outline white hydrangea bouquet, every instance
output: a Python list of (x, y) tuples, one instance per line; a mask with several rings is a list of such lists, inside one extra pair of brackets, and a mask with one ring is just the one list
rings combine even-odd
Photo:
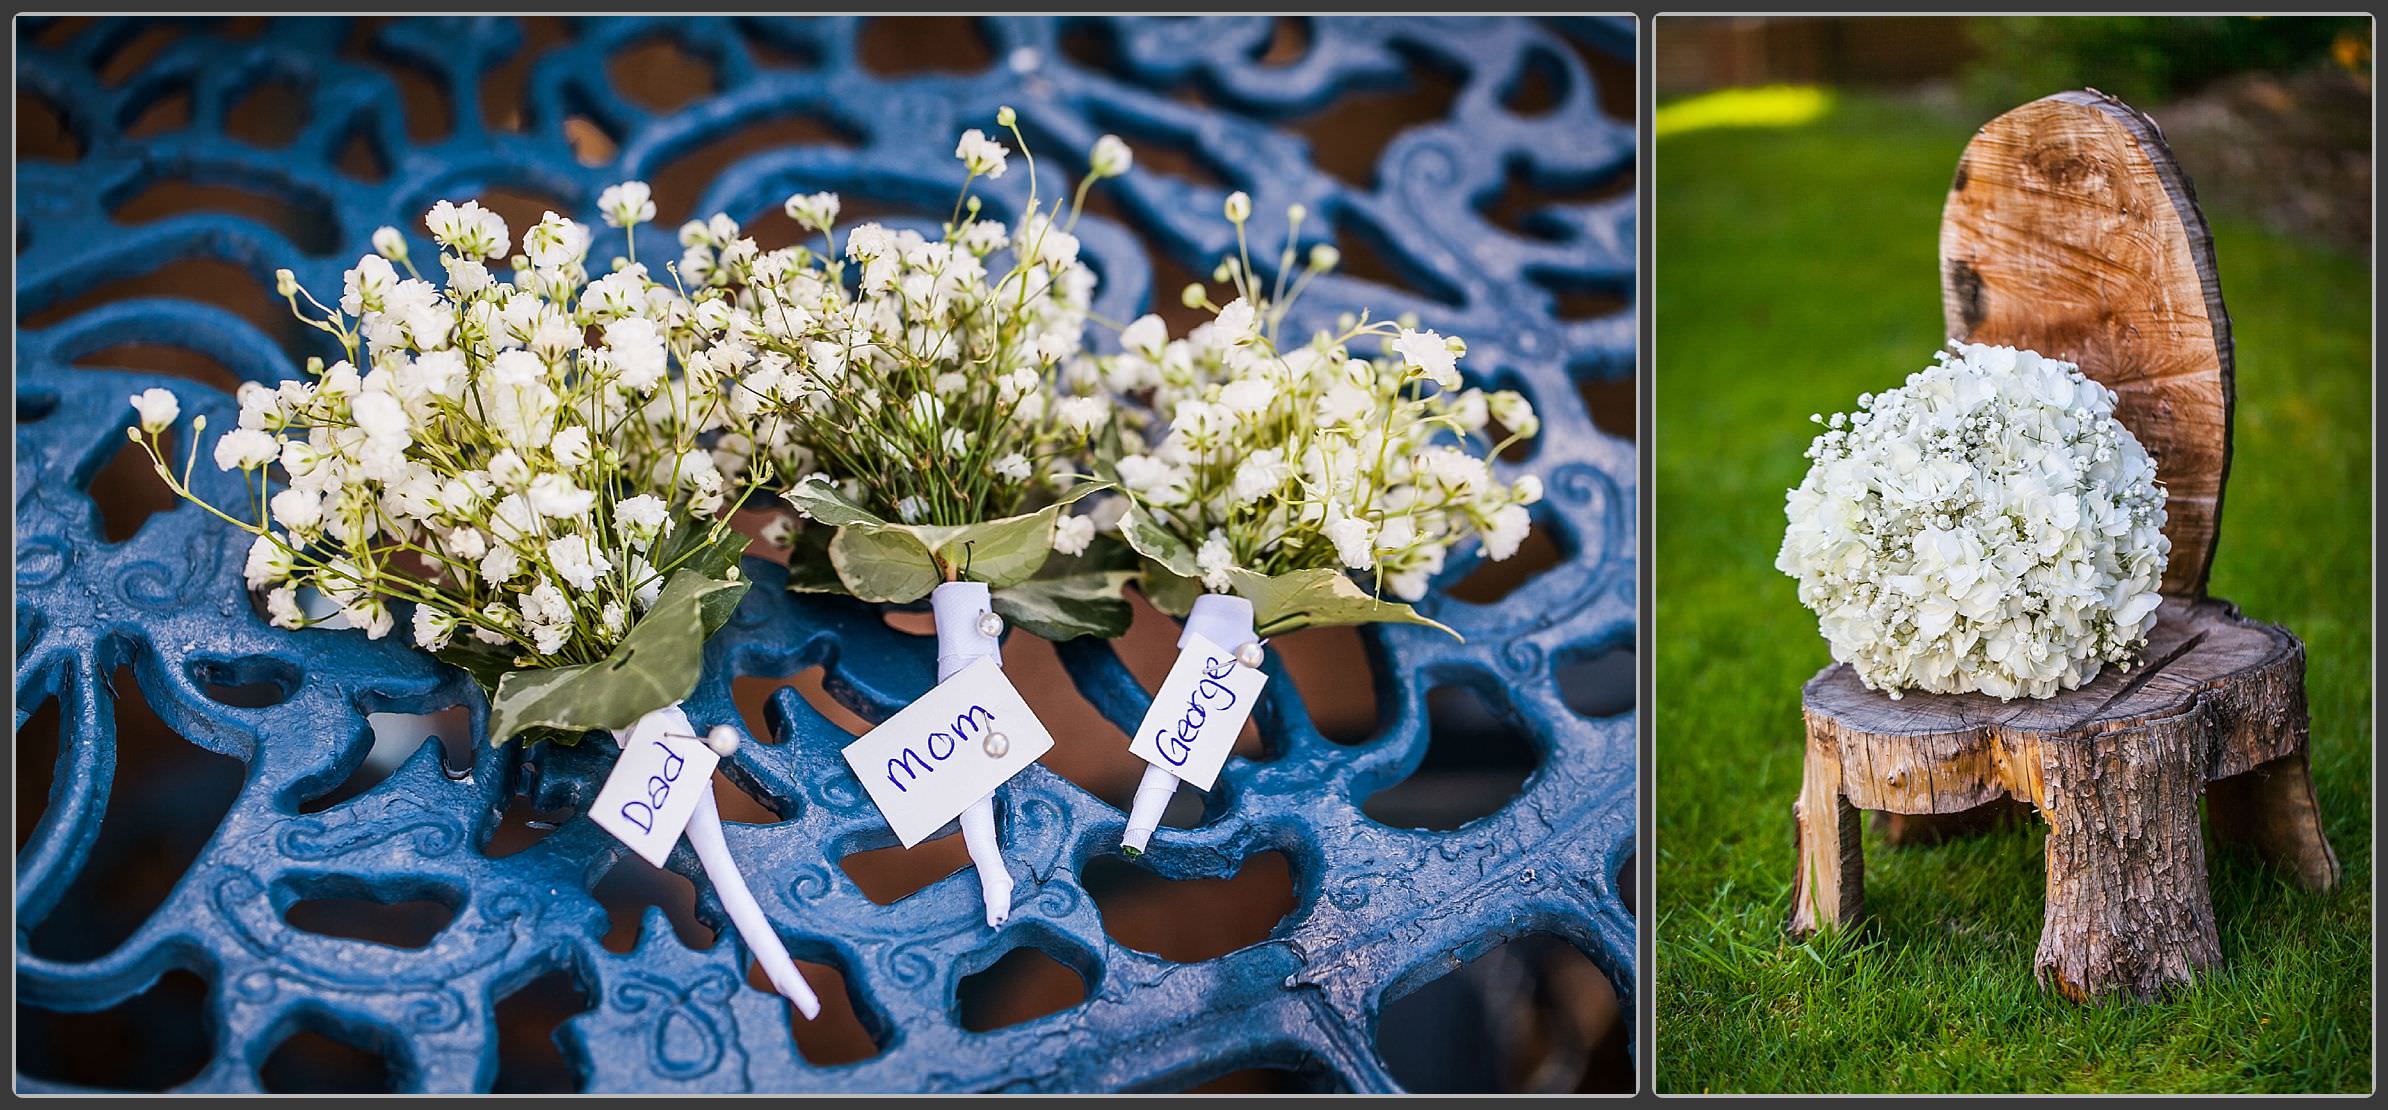
[[(1295, 256), (1303, 210), (1293, 209), (1272, 285), (1254, 271), (1244, 237), (1251, 201), (1238, 192), (1225, 203), (1239, 246), (1214, 275), (1236, 294), (1222, 307), (1200, 283), (1185, 288), (1183, 302), (1214, 315), (1183, 338), (1170, 339), (1160, 318), (1147, 315), (1123, 329), (1120, 353), (1080, 363), (1080, 387), (1108, 394), (1123, 415), (1099, 453), (1128, 502), (1118, 527), (1142, 560), (1143, 589), (1160, 609), (1187, 618), (1180, 667), (1195, 668), (1194, 655), (1216, 656), (1211, 688), (1192, 682), (1193, 713), (1164, 690), (1137, 741), (1150, 766), (1128, 821), (1123, 847), (1140, 853), (1180, 780), (1206, 787), (1249, 706), (1221, 720), (1232, 678), (1220, 648), (1252, 671), (1262, 662), (1264, 638), (1307, 627), (1395, 621), (1439, 626), (1404, 603), (1422, 598), (1453, 545), (1476, 535), (1493, 561), (1513, 556), (1532, 526), (1529, 507), (1543, 494), (1538, 477), (1499, 481), (1486, 460), (1538, 431), (1538, 418), (1522, 394), (1464, 387), (1457, 364), (1464, 342), (1392, 322), (1350, 317), (1296, 345), (1280, 335), (1286, 315), (1309, 282), (1338, 261), (1327, 245)], [(1350, 346), (1368, 339), (1382, 346), (1377, 358), (1355, 355)], [(1188, 780), (1188, 764), (1210, 772)]]
[[(734, 445), (775, 434), (731, 405), (696, 351), (713, 322), (677, 287), (657, 282), (632, 259), (592, 282), (586, 270), (590, 230), (550, 212), (513, 246), (503, 219), (475, 203), (439, 202), (426, 216), (445, 284), (422, 277), (395, 227), (346, 276), (337, 308), (324, 306), (281, 270), (277, 288), (299, 319), (335, 338), (344, 357), (329, 366), (310, 358), (302, 379), (240, 387), (238, 425), (215, 441), (215, 465), (241, 474), (254, 497), (230, 508), (210, 504), (189, 486), (203, 415), (178, 476), (161, 453), (160, 437), (180, 416), (173, 394), (155, 388), (133, 398), (138, 423), (128, 431), (173, 491), (254, 536), (244, 573), (277, 627), (315, 625), (301, 591), (317, 594), (369, 638), (387, 636), (409, 605), (413, 642), (471, 673), (490, 693), (489, 737), (575, 743), (589, 730), (614, 731), (624, 756), (590, 814), (658, 865), (684, 829), (743, 934), (779, 988), (810, 1017), (818, 1005), (755, 904), (724, 845), (710, 790), (711, 767), (736, 743), (734, 730), (699, 738), (678, 706), (698, 681), (705, 641), (726, 619), (747, 587), (737, 562), (748, 542), (723, 512), (772, 476), (772, 459), (749, 460)], [(608, 222), (626, 229), (654, 215), (645, 185), (630, 182), (604, 194)], [(662, 786), (649, 791), (642, 763), (652, 751)], [(642, 836), (609, 819), (635, 813)]]
[(1799, 581), (1799, 598), (1816, 613), (1835, 660), (1849, 664), (1865, 685), (1897, 697), (1905, 690), (2046, 698), (2089, 682), (2106, 663), (2127, 664), (2142, 652), (2161, 600), (2158, 592), (2170, 546), (2163, 533), (2165, 496), (2148, 453), (2113, 415), (2116, 395), (2067, 363), (2015, 348), (1955, 343), (1899, 388), (1860, 398), (1856, 414), (1833, 414), (1807, 452), (1813, 467), (1787, 498), (1788, 527), (1776, 566)]

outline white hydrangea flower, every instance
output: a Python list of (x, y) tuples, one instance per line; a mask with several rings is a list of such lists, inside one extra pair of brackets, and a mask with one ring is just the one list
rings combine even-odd
[(1776, 566), (1793, 577), (1834, 653), (1872, 689), (2044, 698), (2086, 683), (2105, 665), (2135, 659), (2153, 625), (2167, 556), (2164, 499), (2151, 458), (2112, 414), (2116, 396), (2070, 364), (2013, 348), (1954, 343), (1899, 388), (1861, 398), (1857, 413), (1833, 415), (1807, 452), (1814, 463), (1800, 486), (1786, 496), (1788, 526)]

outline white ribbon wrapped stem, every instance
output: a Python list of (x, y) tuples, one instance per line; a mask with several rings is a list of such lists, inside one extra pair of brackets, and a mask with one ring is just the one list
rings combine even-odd
[[(1196, 634), (1233, 651), (1257, 641), (1252, 602), (1231, 594), (1204, 593), (1195, 600), (1184, 623), (1178, 646), (1182, 651)], [(1178, 777), (1162, 766), (1148, 764), (1133, 800), (1121, 846), (1131, 854), (1142, 854), (1161, 821), (1165, 810), (1181, 783)]]
[[(980, 582), (947, 582), (932, 590), (931, 602), (937, 639), (937, 681), (942, 683), (981, 658), (993, 658), (1000, 667), (1000, 624), (987, 618), (994, 617), (988, 585)], [(958, 821), (981, 886), (987, 925), (997, 928), (1009, 918), (1014, 883), (1002, 854), (995, 819), (993, 791), (968, 806)]]
[[(710, 781), (701, 784), (697, 805), (684, 833), (744, 943), (754, 954), (776, 990), (791, 1001), (808, 1021), (820, 1014), (819, 1000), (802, 976), (756, 900), (727, 847)], [(668, 715), (666, 728), (670, 734), (697, 737), (679, 704), (653, 711)], [(616, 730), (617, 740), (625, 740), (635, 729)]]

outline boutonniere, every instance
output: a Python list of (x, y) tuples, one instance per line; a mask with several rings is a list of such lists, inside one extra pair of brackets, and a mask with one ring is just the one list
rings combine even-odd
[[(1106, 486), (1088, 474), (1094, 433), (1109, 421), (1109, 401), (1089, 389), (1064, 389), (1058, 368), (1080, 353), (1094, 280), (1073, 233), (1088, 185), (1129, 168), (1127, 147), (1108, 136), (1090, 154), (1090, 172), (1068, 205), (1041, 201), (1032, 156), (1028, 205), (1012, 226), (987, 218), (972, 185), (1008, 173), (1012, 150), (972, 128), (955, 148), (966, 172), (952, 216), (935, 235), (869, 223), (838, 231), (839, 197), (824, 193), (789, 197), (784, 211), (818, 240), (765, 250), (727, 219), (687, 227), (682, 273), (698, 275), (697, 311), (709, 329), (692, 358), (724, 377), (730, 403), (760, 428), (741, 448), (800, 478), (781, 492), (800, 517), (773, 529), (791, 548), (789, 587), (899, 605), (927, 599), (937, 617), (937, 688), (846, 750), (855, 772), (907, 848), (958, 818), (976, 864), (990, 926), (1009, 917), (1013, 882), (999, 854), (994, 792), (1052, 744), (1001, 672), (998, 636), (1012, 622), (1054, 639), (1124, 631), (1129, 611), (1120, 591), (1133, 574), (1095, 545), (1096, 523), (1075, 507)], [(1021, 139), (1010, 109), (997, 122)]]
[[(1251, 202), (1238, 192), (1226, 204), (1240, 247), (1219, 269), (1236, 295), (1220, 306), (1201, 284), (1187, 286), (1183, 300), (1214, 315), (1183, 338), (1170, 339), (1158, 316), (1146, 316), (1123, 329), (1120, 352), (1099, 360), (1100, 376), (1121, 410), (1142, 416), (1142, 428), (1124, 426), (1100, 445), (1098, 469), (1116, 480), (1128, 502), (1119, 531), (1142, 559), (1145, 591), (1160, 609), (1187, 617), (1180, 656), (1130, 748), (1150, 764), (1122, 839), (1126, 851), (1141, 852), (1180, 780), (1209, 788), (1264, 681), (1266, 639), (1305, 627), (1395, 622), (1441, 626), (1413, 610), (1454, 545), (1474, 536), (1494, 561), (1513, 555), (1532, 526), (1529, 507), (1542, 496), (1538, 477), (1499, 481), (1487, 460), (1538, 430), (1538, 419), (1523, 395), (1466, 387), (1457, 364), (1466, 349), (1460, 340), (1364, 316), (1295, 344), (1279, 334), (1287, 311), (1310, 281), (1336, 264), (1334, 249), (1321, 244), (1298, 264), (1294, 244), (1304, 213), (1294, 208), (1274, 285), (1263, 284), (1242, 244)], [(1363, 342), (1377, 348), (1373, 358), (1352, 350)]]
[[(160, 453), (158, 437), (178, 415), (162, 390), (134, 398), (139, 423), (130, 430), (173, 490), (254, 536), (245, 574), (278, 627), (312, 625), (300, 592), (319, 594), (368, 637), (387, 636), (408, 608), (413, 642), (468, 671), (488, 693), (490, 741), (577, 743), (590, 731), (612, 732), (623, 751), (589, 816), (658, 866), (685, 832), (744, 938), (779, 989), (811, 1017), (818, 1006), (728, 855), (711, 795), (711, 771), (736, 745), (734, 729), (699, 735), (679, 707), (699, 679), (704, 646), (748, 589), (737, 564), (748, 538), (731, 529), (724, 510), (773, 477), (770, 460), (752, 460), (723, 441), (766, 433), (727, 404), (718, 379), (690, 361), (698, 314), (686, 297), (630, 259), (594, 282), (585, 271), (591, 232), (553, 212), (523, 234), (516, 254), (503, 219), (474, 203), (439, 202), (426, 217), (442, 282), (423, 277), (395, 228), (375, 235), (376, 251), (347, 272), (337, 307), (324, 306), (283, 271), (277, 285), (296, 315), (340, 344), (340, 361), (310, 360), (301, 379), (240, 388), (238, 425), (216, 440), (215, 465), (241, 473), (254, 498), (231, 508), (206, 503), (188, 485), (197, 445), (178, 475)], [(644, 186), (631, 183), (606, 191), (607, 222), (626, 229), (654, 214)], [(511, 263), (504, 281), (487, 268), (503, 258)]]

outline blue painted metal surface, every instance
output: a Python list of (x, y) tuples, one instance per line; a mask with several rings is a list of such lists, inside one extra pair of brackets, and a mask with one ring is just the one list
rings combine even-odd
[[(1312, 20), (1308, 51), (1290, 65), (1262, 65), (1268, 19), (1110, 21), (1112, 65), (1072, 62), (1052, 20), (986, 19), (995, 62), (981, 73), (880, 77), (857, 65), (855, 20), (593, 20), (532, 63), (524, 131), (484, 128), (481, 75), (525, 47), (508, 20), (407, 20), (377, 31), (365, 49), (435, 76), (451, 102), (447, 137), (414, 145), (386, 73), (340, 59), (341, 21), (279, 21), (261, 36), (231, 41), (203, 20), (116, 84), (96, 72), (143, 24), (105, 20), (49, 46), (19, 40), (20, 86), (59, 108), (84, 151), (79, 161), (20, 165), (19, 320), (182, 259), (217, 258), (270, 285), (278, 265), (328, 289), (384, 222), (413, 228), (428, 200), (501, 186), (554, 196), (587, 220), (603, 184), (644, 175), (739, 127), (792, 115), (830, 119), (856, 143), (776, 149), (729, 164), (698, 206), (753, 219), (798, 189), (949, 203), (952, 135), (1012, 103), (1056, 161), (1114, 129), (1147, 151), (1174, 146), (1215, 172), (1217, 185), (1146, 169), (1112, 185), (1127, 220), (1198, 273), (1232, 243), (1219, 206), (1229, 187), (1254, 194), (1260, 244), (1276, 242), (1287, 203), (1310, 206), (1306, 238), (1371, 244), (1414, 290), (1340, 276), (1318, 282), (1303, 309), (1313, 318), (1366, 305), (1468, 338), (1474, 372), (1531, 394), (1546, 423), (1526, 470), (1543, 475), (1564, 560), (1492, 606), (1434, 595), (1420, 608), (1466, 634), (1464, 646), (1409, 626), (1364, 631), (1380, 701), (1379, 736), (1352, 747), (1321, 738), (1279, 663), (1258, 719), (1274, 758), (1231, 761), (1201, 827), (1163, 832), (1144, 864), (1170, 879), (1228, 875), (1260, 851), (1289, 857), (1298, 906), (1266, 940), (1201, 963), (1174, 964), (1107, 938), (1080, 868), (1115, 848), (1123, 814), (1041, 766), (1013, 781), (1000, 815), (1022, 902), (1001, 932), (985, 930), (967, 872), (884, 907), (866, 899), (835, 861), (894, 841), (836, 754), (848, 735), (786, 688), (768, 711), (781, 743), (743, 745), (728, 773), (786, 820), (730, 827), (729, 842), (798, 957), (837, 963), (884, 1049), (860, 1064), (814, 1068), (794, 1052), (783, 1004), (749, 985), (735, 931), (693, 952), (653, 913), (633, 954), (607, 953), (593, 883), (625, 852), (580, 816), (523, 852), (493, 859), (481, 849), (518, 792), (545, 809), (586, 806), (613, 750), (488, 750), (464, 777), (444, 775), (434, 743), (365, 795), (309, 815), (298, 806), (348, 777), (370, 745), (366, 713), (485, 706), (467, 679), (388, 639), (268, 628), (240, 589), (241, 537), (190, 506), (151, 516), (130, 543), (106, 544), (85, 485), (122, 442), (127, 394), (157, 384), (229, 428), (230, 397), (180, 377), (70, 366), (95, 351), (133, 341), (194, 349), (254, 381), (283, 379), (305, 347), (211, 303), (113, 296), (17, 336), (17, 727), (46, 699), (60, 699), (62, 748), (48, 810), (19, 857), (17, 980), (22, 1002), (60, 1010), (103, 1010), (183, 967), (209, 981), (215, 1057), (187, 1090), (248, 1090), (277, 1042), (299, 1027), (372, 1031), (408, 1090), (485, 1090), (496, 1073), (495, 1003), (539, 974), (566, 968), (595, 1002), (560, 1033), (589, 1090), (1172, 1089), (1246, 1066), (1312, 1067), (1357, 1090), (1396, 1086), (1372, 1041), (1381, 1004), (1512, 937), (1554, 932), (1593, 958), (1632, 1013), (1635, 929), (1617, 884), (1633, 842), (1633, 715), (1589, 719), (1564, 704), (1554, 668), (1633, 643), (1635, 488), (1633, 447), (1592, 427), (1576, 383), (1632, 373), (1632, 191), (1542, 208), (1523, 237), (1484, 215), (1510, 171), (1565, 185), (1631, 175), (1631, 125), (1602, 115), (1582, 61), (1564, 39), (1630, 58), (1631, 23), (1384, 19)], [(45, 960), (27, 942), (89, 856), (116, 767), (109, 674), (128, 659), (158, 715), (189, 741), (246, 763), (245, 789), (171, 896), (127, 942), (89, 963)], [(784, 595), (775, 568), (749, 561), (759, 585), (713, 645), (691, 719), (735, 723), (731, 679), (825, 665), (833, 693), (870, 717), (888, 714), (931, 685), (931, 645), (848, 600)], [(1451, 832), (1391, 829), (1362, 814), (1361, 801), (1415, 771), (1428, 748), (1426, 693), (1448, 683), (1472, 688), (1539, 748), (1541, 766), (1506, 808)], [(1322, 171), (1280, 122), (1360, 89), (1400, 87), (1421, 64), (1458, 79), (1449, 118), (1399, 132), (1363, 189)], [(279, 911), (325, 881), (456, 902), (456, 919), (421, 951), (296, 931)], [(960, 1028), (955, 985), (1023, 944), (1049, 953), (1088, 980), (1083, 1005), (991, 1033)], [(111, 208), (161, 178), (224, 183), (268, 195), (321, 226), (315, 252), (239, 214), (195, 212), (128, 226)], [(715, 93), (661, 115), (626, 102), (606, 81), (608, 56), (657, 35), (674, 39), (717, 71)], [(272, 76), (296, 83), (309, 117), (287, 148), (263, 151), (223, 133), (229, 105)], [(1083, 236), (1104, 278), (1101, 312), (1127, 320), (1155, 294), (1149, 262), (1127, 229), (1104, 223)], [(1139, 720), (1147, 696), (1108, 644), (1076, 642), (1061, 653), (1085, 698), (1125, 729)], [(583, 166), (562, 135), (568, 113), (590, 117), (620, 141), (617, 161)], [(124, 138), (124, 125), (164, 95), (188, 89), (190, 124), (153, 138)], [(237, 709), (208, 695), (226, 677), (284, 684), (280, 705)], [(1534, 65), (1555, 74), (1556, 105), (1527, 117), (1503, 105)], [(377, 182), (341, 174), (336, 152), (360, 135), (388, 168)], [(1611, 290), (1627, 308), (1562, 320), (1559, 290)], [(685, 845), (669, 865), (698, 882), (701, 918), (727, 924)], [(756, 45), (814, 58), (813, 68), (767, 68)], [(992, 191), (999, 208), (1024, 199), (1025, 173)]]

